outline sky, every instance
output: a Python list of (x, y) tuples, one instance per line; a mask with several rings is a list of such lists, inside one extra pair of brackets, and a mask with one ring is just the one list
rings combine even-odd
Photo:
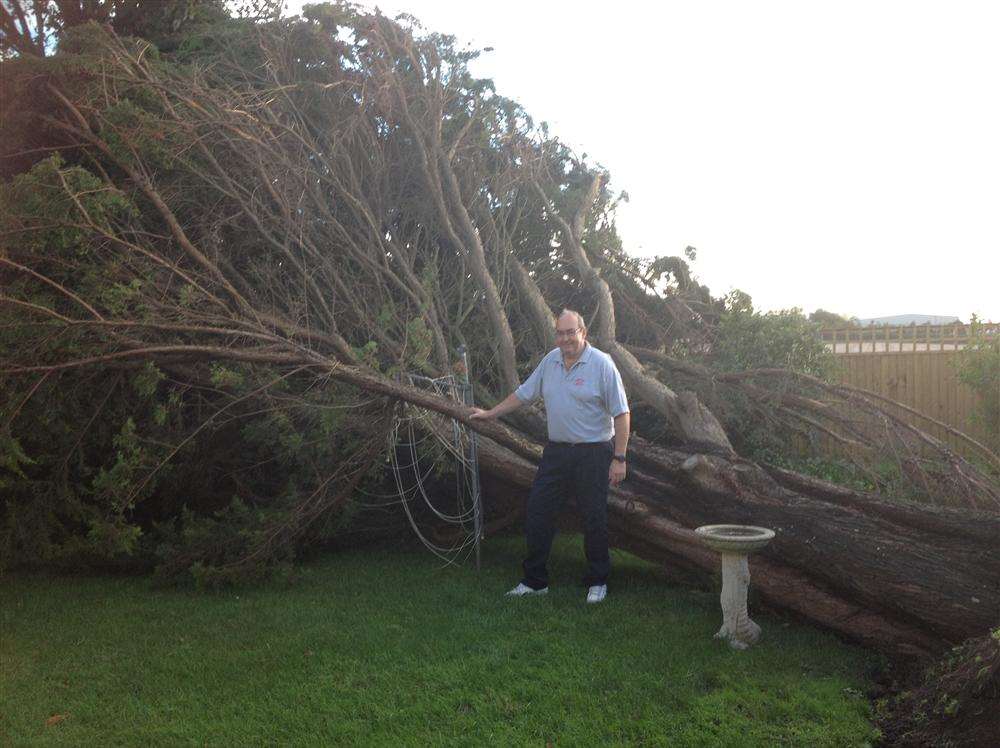
[[(613, 190), (625, 190), (631, 199), (618, 212), (618, 227), (626, 248), (636, 256), (680, 255), (688, 245), (697, 248), (693, 274), (717, 296), (737, 287), (751, 295), (758, 310), (819, 309), (862, 318), (907, 314), (954, 315), (967, 322), (971, 314), (1000, 323), (1000, 2), (874, 0), (721, 2), (717, 0), (603, 3), (550, 1), (396, 0), (377, 3), (385, 14), (411, 13), (429, 30), (452, 34), (475, 47), (493, 47), (472, 65), (474, 74), (493, 79), (499, 92), (520, 102), (537, 122), (547, 121), (553, 134), (611, 172)], [(296, 14), (302, 0), (289, 0), (289, 14)]]

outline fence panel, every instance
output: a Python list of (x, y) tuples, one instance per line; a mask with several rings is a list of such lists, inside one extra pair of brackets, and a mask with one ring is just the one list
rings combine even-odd
[[(841, 365), (841, 382), (868, 390), (896, 401), (967, 434), (997, 451), (1000, 445), (992, 443), (982, 427), (974, 423), (971, 417), (978, 405), (977, 393), (959, 382), (956, 367), (959, 358), (972, 333), (971, 326), (960, 324), (943, 325), (877, 326), (821, 330), (819, 337), (837, 357)], [(919, 427), (967, 456), (971, 453), (962, 442), (942, 428), (899, 409), (895, 414)], [(987, 337), (1000, 336), (1000, 323), (985, 323), (978, 326), (979, 334)]]
[[(977, 396), (972, 390), (958, 381), (956, 365), (961, 352), (954, 350), (931, 349), (913, 352), (867, 352), (838, 355), (841, 382), (868, 390), (903, 404), (989, 445), (987, 433), (970, 419), (977, 404)], [(907, 414), (902, 410), (893, 414), (902, 417), (963, 454), (970, 454), (961, 441), (939, 426)]]

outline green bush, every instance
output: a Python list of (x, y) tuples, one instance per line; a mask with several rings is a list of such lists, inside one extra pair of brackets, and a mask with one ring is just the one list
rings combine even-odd
[(827, 350), (816, 334), (821, 325), (809, 321), (798, 308), (762, 313), (754, 309), (750, 296), (736, 289), (724, 298), (724, 310), (720, 317), (718, 329), (707, 362), (715, 371), (729, 372), (753, 369), (782, 368), (830, 380), (835, 369), (834, 355)]
[(1000, 333), (987, 334), (978, 320), (974, 315), (970, 325), (970, 338), (960, 353), (958, 364), (958, 376), (960, 381), (975, 391), (978, 396), (977, 406), (972, 415), (973, 422), (982, 428), (994, 445), (1000, 440)]

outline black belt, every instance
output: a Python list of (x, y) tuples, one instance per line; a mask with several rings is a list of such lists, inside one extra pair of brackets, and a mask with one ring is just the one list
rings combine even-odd
[(611, 443), (611, 440), (595, 442), (569, 442), (553, 441), (549, 440), (546, 445), (566, 447), (567, 446), (571, 447), (592, 446), (605, 446)]

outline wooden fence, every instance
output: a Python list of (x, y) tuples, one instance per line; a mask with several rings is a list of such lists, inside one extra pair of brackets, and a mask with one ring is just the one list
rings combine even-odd
[[(997, 451), (1000, 447), (971, 417), (978, 404), (978, 395), (958, 380), (957, 371), (961, 350), (968, 341), (969, 329), (966, 325), (881, 327), (821, 331), (821, 338), (838, 357), (841, 382), (868, 390), (901, 403), (966, 434)], [(945, 430), (927, 421), (899, 411), (899, 415), (967, 456), (971, 453), (962, 441)], [(1000, 323), (979, 326), (983, 334), (1000, 336)]]
[[(916, 325), (892, 327), (886, 326), (876, 326), (821, 330), (819, 334), (828, 349), (837, 354), (890, 352), (947, 351), (959, 350), (966, 345), (971, 334), (971, 326), (962, 324), (946, 325)], [(979, 332), (986, 336), (1000, 336), (1000, 323), (979, 324)]]

